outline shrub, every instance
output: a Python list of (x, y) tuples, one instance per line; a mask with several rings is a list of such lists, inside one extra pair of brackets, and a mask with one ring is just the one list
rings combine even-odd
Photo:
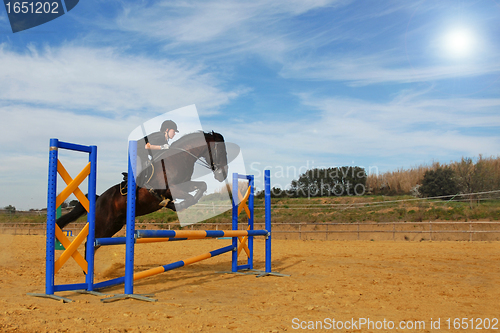
[(429, 170), (425, 172), (422, 182), (422, 185), (419, 189), (420, 194), (424, 197), (450, 196), (458, 193), (458, 188), (456, 179), (454, 171), (449, 167), (439, 167), (435, 170)]

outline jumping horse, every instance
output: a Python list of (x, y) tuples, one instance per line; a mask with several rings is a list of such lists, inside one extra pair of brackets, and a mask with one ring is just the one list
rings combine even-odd
[[(165, 207), (175, 211), (184, 209), (197, 203), (208, 187), (205, 182), (191, 180), (196, 162), (199, 161), (212, 171), (215, 179), (221, 182), (225, 180), (228, 172), (226, 146), (222, 135), (213, 131), (208, 133), (204, 132), (197, 132), (185, 135), (173, 143), (168, 150), (162, 150), (158, 156), (153, 156), (151, 161), (146, 161), (147, 166), (137, 175), (136, 200), (136, 216), (146, 215)], [(127, 197), (124, 192), (123, 183), (112, 186), (101, 195), (96, 197), (95, 218), (95, 238), (111, 237), (121, 230), (126, 223), (126, 217)], [(81, 204), (77, 204), (70, 212), (57, 219), (56, 223), (61, 229), (81, 216), (87, 213), (85, 209)], [(138, 152), (144, 147), (144, 141), (139, 140), (138, 145)], [(184, 200), (174, 204), (175, 199)], [(190, 192), (196, 192), (192, 196)]]

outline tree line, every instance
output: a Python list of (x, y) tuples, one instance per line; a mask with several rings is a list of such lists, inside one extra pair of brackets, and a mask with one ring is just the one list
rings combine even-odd
[[(271, 194), (272, 197), (286, 197), (293, 198), (335, 196), (345, 196), (362, 195), (366, 194), (366, 187), (367, 175), (364, 168), (356, 166), (343, 166), (341, 167), (321, 168), (316, 168), (308, 170), (299, 176), (298, 180), (293, 180), (287, 189), (276, 188), (272, 187)], [(256, 194), (259, 198), (264, 196), (264, 192), (261, 191)]]
[(444, 196), (451, 196), (457, 194), (468, 194), (498, 190), (500, 189), (500, 157), (492, 157), (486, 158), (480, 155), (478, 158), (463, 157), (460, 161), (454, 162), (447, 164), (434, 163), (429, 166), (420, 166), (405, 170), (398, 170), (378, 175), (369, 175), (367, 181), (367, 186), (372, 194), (396, 195), (411, 194), (417, 196), (427, 197)]
[[(310, 169), (303, 173), (285, 189), (273, 188), (271, 192), (272, 197), (286, 197), (291, 198), (341, 196), (358, 196), (367, 194), (398, 195), (411, 195), (419, 197), (431, 197), (446, 196), (450, 198), (457, 195), (500, 190), (500, 157), (485, 158), (480, 155), (477, 159), (464, 157), (459, 161), (444, 165), (435, 162), (430, 166), (421, 166), (405, 170), (399, 170), (378, 175), (367, 175), (366, 170), (358, 166), (348, 166)], [(263, 197), (265, 193), (261, 191), (255, 194), (259, 197)]]

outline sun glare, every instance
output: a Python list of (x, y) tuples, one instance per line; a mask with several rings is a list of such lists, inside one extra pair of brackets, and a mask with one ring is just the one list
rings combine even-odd
[(472, 32), (466, 29), (455, 29), (448, 32), (444, 37), (444, 41), (443, 46), (448, 55), (455, 58), (462, 58), (470, 55), (474, 48), (475, 41)]

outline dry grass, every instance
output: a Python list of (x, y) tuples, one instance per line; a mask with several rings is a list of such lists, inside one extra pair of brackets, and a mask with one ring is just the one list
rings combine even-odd
[(418, 185), (420, 185), (426, 171), (435, 170), (441, 167), (450, 167), (455, 173), (460, 187), (466, 193), (472, 193), (476, 192), (500, 189), (500, 156), (494, 157), (483, 157), (481, 154), (477, 159), (463, 158), (459, 161), (448, 164), (442, 164), (435, 162), (430, 165), (422, 165), (407, 169), (400, 169), (380, 174), (374, 174), (368, 175), (367, 182), (367, 186), (370, 192), (374, 194), (401, 195), (406, 194), (411, 194), (413, 189)]
[[(232, 184), (226, 184), (219, 189), (215, 191), (214, 192), (214, 193), (231, 196), (232, 190)], [(248, 181), (238, 181), (238, 189), (240, 193), (240, 194), (244, 195), (246, 193), (248, 186)]]

